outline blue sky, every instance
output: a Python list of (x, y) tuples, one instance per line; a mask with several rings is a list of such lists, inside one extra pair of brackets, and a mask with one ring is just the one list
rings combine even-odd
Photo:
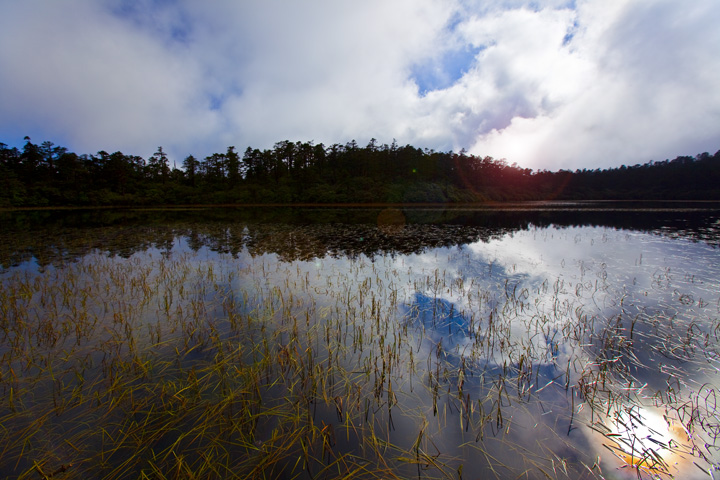
[(451, 49), (441, 52), (439, 58), (426, 59), (422, 62), (411, 66), (411, 72), (410, 79), (417, 85), (420, 96), (424, 96), (433, 91), (438, 90), (443, 90), (451, 86), (461, 79), (474, 66), (476, 57), (483, 47), (472, 47), (465, 45), (455, 49)]
[(116, 150), (147, 157), (161, 145), (178, 163), (189, 154), (202, 157), (230, 146), (268, 148), (279, 140), (366, 144), (371, 138), (445, 151), (465, 149), (480, 156), (489, 155), (535, 169), (599, 168), (633, 164), (720, 149), (720, 11), (720, 2), (709, 0), (678, 1), (596, 0), (559, 1), (489, 0), (368, 0), (362, 2), (270, 0), (263, 2), (172, 0), (0, 0), (0, 142), (20, 146), (26, 134), (38, 143), (47, 139), (82, 154)]

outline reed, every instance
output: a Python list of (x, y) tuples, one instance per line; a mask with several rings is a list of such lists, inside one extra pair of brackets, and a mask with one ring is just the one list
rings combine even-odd
[[(576, 445), (577, 430), (594, 431), (610, 453), (639, 476), (671, 477), (675, 456), (700, 462), (712, 476), (719, 425), (717, 385), (691, 383), (688, 368), (718, 371), (717, 345), (720, 322), (707, 323), (638, 307), (600, 271), (590, 280), (591, 267), (580, 264), (580, 281), (548, 279), (531, 287), (511, 275), (503, 278), (494, 264), (475, 276), (429, 264), (426, 268), (404, 266), (393, 257), (283, 262), (268, 255), (250, 256), (179, 252), (162, 255), (152, 249), (125, 259), (96, 253), (37, 272), (4, 271), (0, 297), (0, 474), (22, 478), (464, 478), (481, 474), (491, 478), (604, 478), (600, 460)], [(648, 366), (643, 341), (665, 359), (666, 386), (650, 385), (637, 373)], [(644, 412), (652, 407), (684, 435), (661, 437)], [(707, 311), (717, 304), (680, 292), (669, 296), (674, 305)], [(668, 292), (676, 285), (667, 270), (652, 277), (653, 285)], [(463, 251), (449, 251), (454, 260), (462, 260)], [(642, 443), (641, 430), (655, 440)]]

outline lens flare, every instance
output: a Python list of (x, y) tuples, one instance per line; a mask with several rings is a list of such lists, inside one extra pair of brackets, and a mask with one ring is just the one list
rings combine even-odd
[(603, 444), (609, 449), (623, 462), (623, 466), (632, 468), (654, 476), (669, 475), (675, 475), (684, 468), (691, 454), (690, 438), (680, 422), (675, 418), (669, 415), (660, 413), (650, 408), (634, 405), (620, 410), (611, 415), (605, 423), (607, 430), (604, 434), (607, 441)]

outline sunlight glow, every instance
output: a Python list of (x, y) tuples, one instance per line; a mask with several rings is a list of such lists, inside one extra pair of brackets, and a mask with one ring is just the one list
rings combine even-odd
[(678, 420), (667, 415), (663, 415), (649, 408), (643, 408), (636, 405), (621, 410), (612, 418), (608, 418), (606, 425), (611, 431), (604, 436), (611, 442), (605, 444), (625, 465), (651, 475), (673, 475), (677, 470), (681, 470), (688, 461), (686, 457), (691, 453), (690, 438)]

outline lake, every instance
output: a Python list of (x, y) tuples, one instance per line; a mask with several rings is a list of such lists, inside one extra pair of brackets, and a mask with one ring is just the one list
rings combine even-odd
[(23, 478), (566, 478), (715, 478), (720, 458), (720, 203), (559, 202), (506, 204), (480, 207), (342, 207), (43, 210), (0, 212), (0, 476)]

